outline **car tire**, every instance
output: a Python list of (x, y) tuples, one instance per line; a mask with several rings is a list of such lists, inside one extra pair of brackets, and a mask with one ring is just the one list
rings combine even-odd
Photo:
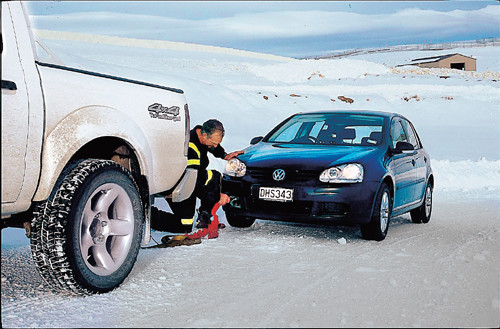
[(226, 213), (226, 218), (229, 225), (233, 227), (242, 228), (247, 228), (253, 225), (255, 221), (255, 218), (245, 217), (247, 216), (239, 216), (228, 213)]
[(364, 224), (360, 226), (361, 233), (363, 238), (369, 240), (381, 241), (384, 240), (388, 232), (389, 222), (392, 210), (392, 205), (391, 194), (388, 187), (384, 182), (381, 186), (376, 196), (373, 213), (370, 221), (368, 224)]
[(34, 262), (42, 278), (54, 289), (85, 295), (106, 292), (112, 290), (122, 283), (132, 269), (140, 247), (144, 214), (138, 188), (129, 171), (113, 161), (89, 159), (79, 163), (63, 175), (61, 182), (48, 199), (37, 206), (34, 212), (30, 242)]
[(410, 214), (411, 218), (414, 223), (429, 223), (432, 211), (432, 205), (433, 199), (432, 201), (433, 187), (429, 182), (426, 187), (425, 193), (424, 200), (421, 206), (411, 211)]

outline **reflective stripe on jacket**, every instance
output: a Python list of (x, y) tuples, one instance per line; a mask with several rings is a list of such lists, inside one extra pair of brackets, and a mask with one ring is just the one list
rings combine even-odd
[(211, 178), (210, 173), (205, 169), (209, 166), (208, 151), (215, 157), (220, 158), (224, 158), (226, 154), (225, 150), (220, 144), (216, 147), (209, 147), (206, 145), (201, 144), (201, 143), (196, 132), (197, 129), (201, 129), (201, 125), (197, 125), (191, 130), (190, 135), (190, 139), (188, 153), (188, 168), (198, 169), (197, 186), (207, 184)]

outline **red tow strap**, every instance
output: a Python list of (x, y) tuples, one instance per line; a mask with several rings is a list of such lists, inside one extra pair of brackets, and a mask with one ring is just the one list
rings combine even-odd
[(185, 236), (189, 239), (195, 239), (204, 237), (208, 235), (208, 239), (213, 239), (218, 237), (218, 233), (219, 223), (218, 217), (216, 213), (220, 206), (221, 205), (217, 202), (212, 209), (211, 213), (213, 217), (213, 219), (209, 225), (208, 228), (204, 228), (198, 231), (191, 233), (186, 233)]

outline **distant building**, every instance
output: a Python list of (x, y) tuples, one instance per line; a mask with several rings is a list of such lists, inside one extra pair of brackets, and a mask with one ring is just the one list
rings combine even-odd
[(411, 65), (414, 65), (425, 68), (448, 68), (469, 71), (476, 71), (476, 59), (471, 57), (466, 56), (456, 53), (457, 54), (452, 54), (436, 56), (432, 57), (420, 58), (412, 60)]

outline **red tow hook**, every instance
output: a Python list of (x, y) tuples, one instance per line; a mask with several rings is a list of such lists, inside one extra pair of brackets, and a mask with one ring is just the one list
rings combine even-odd
[(213, 239), (218, 237), (219, 222), (217, 214), (216, 214), (220, 206), (221, 205), (217, 202), (212, 209), (211, 213), (213, 217), (213, 219), (209, 225), (208, 228), (205, 228), (193, 233), (186, 233), (185, 236), (189, 239), (195, 239), (204, 237), (208, 235), (208, 239)]

